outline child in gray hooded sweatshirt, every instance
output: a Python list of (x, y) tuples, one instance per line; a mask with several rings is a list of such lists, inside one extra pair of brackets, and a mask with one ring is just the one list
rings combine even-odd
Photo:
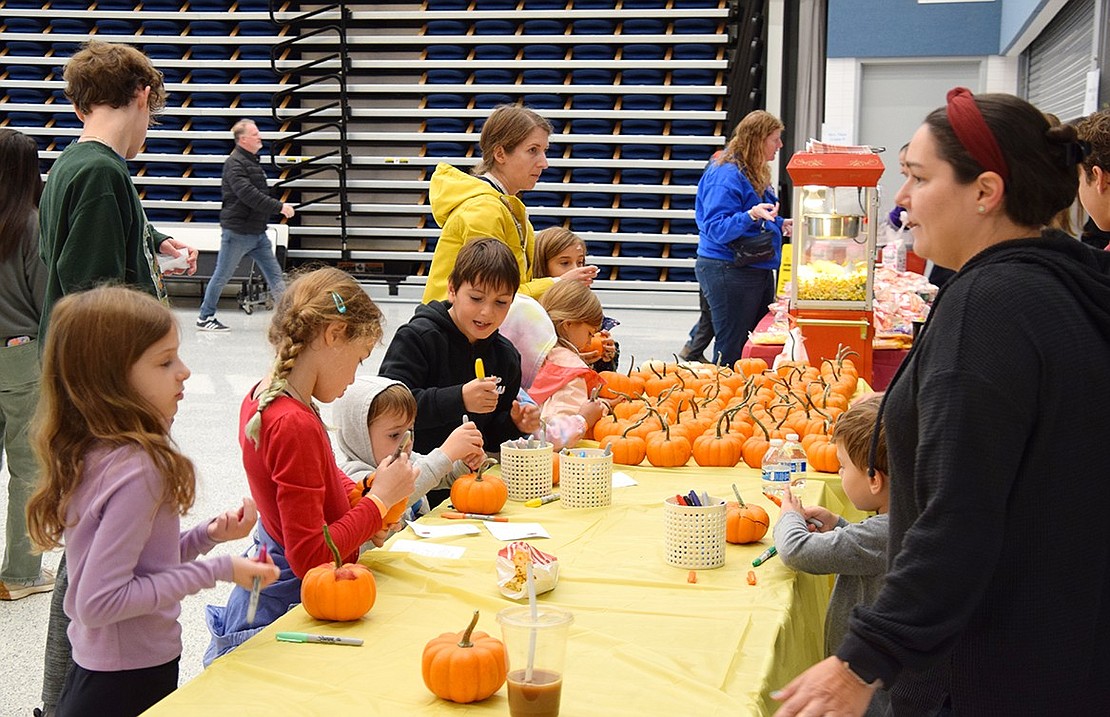
[[(409, 389), (401, 382), (383, 377), (358, 377), (333, 404), (333, 419), (337, 425), (338, 444), (346, 460), (338, 460), (339, 468), (358, 484), (371, 477), (379, 462), (396, 451), (406, 432), (412, 430), (418, 407)], [(482, 435), (473, 422), (466, 421), (451, 433), (441, 447), (424, 456), (412, 453), (409, 460), (419, 471), (405, 517), (413, 520), (431, 509), (425, 497), (434, 488), (449, 488), (454, 479), (477, 468), (485, 458)]]

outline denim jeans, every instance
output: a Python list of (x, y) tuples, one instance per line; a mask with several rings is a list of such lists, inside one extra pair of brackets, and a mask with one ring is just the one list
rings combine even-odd
[(215, 315), (220, 295), (244, 256), (249, 256), (260, 269), (276, 302), (284, 291), (285, 286), (281, 269), (273, 252), (270, 241), (265, 232), (254, 234), (235, 232), (223, 227), (220, 247), (214, 272), (207, 286), (200, 310), (200, 319), (206, 319)]
[(715, 336), (715, 352), (725, 365), (730, 365), (740, 358), (743, 346), (749, 334), (767, 311), (767, 307), (774, 299), (774, 272), (769, 269), (756, 269), (748, 267), (737, 267), (732, 261), (713, 259), (699, 256), (696, 260), (695, 273), (702, 291), (709, 305)]
[[(682, 350), (691, 357), (699, 357), (705, 352), (714, 337), (714, 333), (711, 312), (703, 291), (699, 289), (699, 308), (700, 312), (698, 321), (691, 329), (689, 333), (689, 339)], [(715, 356), (709, 359), (714, 360)]]

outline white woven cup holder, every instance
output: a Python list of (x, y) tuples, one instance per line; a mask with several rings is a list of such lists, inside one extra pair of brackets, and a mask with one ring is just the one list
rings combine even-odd
[(501, 444), (500, 462), (501, 466), (501, 476), (507, 487), (509, 500), (524, 501), (542, 497), (551, 493), (553, 489), (553, 473), (552, 469), (553, 447), (549, 442), (537, 448), (519, 448), (511, 446), (509, 441)]
[(611, 455), (600, 449), (569, 449), (559, 454), (560, 496), (559, 502), (563, 508), (593, 508), (611, 505), (613, 464)]
[(721, 567), (725, 564), (726, 506), (723, 499), (710, 495), (710, 504), (705, 506), (683, 506), (676, 503), (672, 496), (664, 501), (665, 559), (669, 565), (687, 569), (707, 569)]

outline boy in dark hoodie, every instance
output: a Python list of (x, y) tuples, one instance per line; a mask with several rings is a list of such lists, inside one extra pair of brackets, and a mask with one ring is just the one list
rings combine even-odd
[(433, 301), (417, 307), (411, 321), (399, 327), (388, 348), (379, 374), (404, 383), (412, 392), (417, 404), (413, 448), (424, 455), (442, 445), (467, 416), (484, 436), (484, 451), (498, 453), (502, 442), (535, 432), (539, 427), (539, 411), (536, 405), (517, 401), (521, 380), (521, 361), (519, 351), (497, 331), (506, 316), (520, 282), (519, 266), (508, 247), (493, 238), (468, 242), (459, 253), (448, 283), (448, 301)]

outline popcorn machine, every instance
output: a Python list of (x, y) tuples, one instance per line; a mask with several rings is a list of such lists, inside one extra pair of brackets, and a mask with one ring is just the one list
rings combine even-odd
[(884, 169), (881, 159), (868, 148), (858, 148), (858, 153), (838, 152), (796, 152), (786, 167), (794, 186), (793, 266), (790, 285), (790, 312), (804, 335), (807, 354), (814, 365), (835, 357), (840, 346), (845, 346), (859, 354), (853, 360), (861, 377), (871, 383), (874, 329), (872, 307), (878, 205), (879, 201), (877, 185)]

